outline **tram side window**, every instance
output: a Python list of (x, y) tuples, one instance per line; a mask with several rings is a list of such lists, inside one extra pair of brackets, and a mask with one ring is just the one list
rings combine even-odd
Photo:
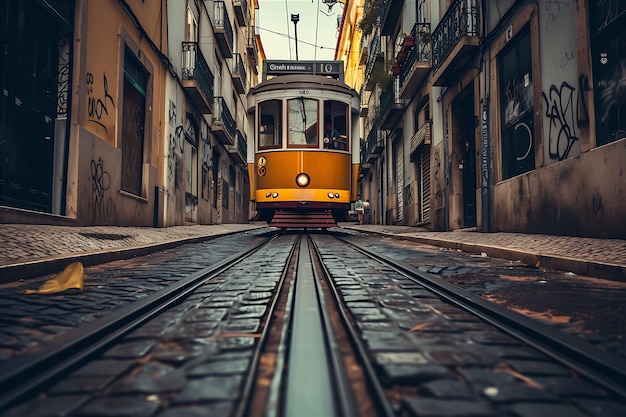
[(317, 147), (319, 131), (318, 124), (318, 101), (313, 99), (309, 99), (302, 97), (288, 100), (288, 145), (292, 146)]
[(258, 131), (259, 145), (259, 149), (280, 148), (282, 141), (282, 125), (281, 121), (282, 109), (282, 102), (279, 100), (269, 100), (259, 104), (259, 133)]
[(324, 149), (347, 150), (349, 146), (348, 135), (348, 106), (344, 103), (329, 100), (324, 103)]

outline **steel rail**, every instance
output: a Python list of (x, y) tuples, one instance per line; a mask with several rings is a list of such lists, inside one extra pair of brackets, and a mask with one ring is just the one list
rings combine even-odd
[[(317, 409), (298, 410), (299, 416), (325, 411), (325, 417), (339, 416), (356, 417), (358, 413), (349, 386), (347, 374), (333, 330), (320, 281), (320, 272), (314, 265), (314, 251), (306, 234), (300, 234), (297, 244), (297, 266), (287, 294), (287, 300), (276, 358), (275, 371), (270, 384), (270, 392), (265, 417), (275, 417), (281, 415), (289, 415), (290, 412), (305, 406), (301, 400), (306, 397), (308, 401), (315, 400), (314, 390), (322, 389), (320, 396), (327, 398), (329, 402), (320, 399)], [(310, 347), (305, 339), (312, 336), (324, 346), (314, 350), (318, 353), (318, 357), (305, 357), (300, 349), (304, 346)], [(312, 367), (320, 373), (312, 376), (306, 372)], [(318, 382), (326, 380), (324, 384), (311, 384), (311, 377)], [(324, 364), (315, 368), (321, 360)], [(303, 380), (310, 382), (303, 384)]]
[[(313, 266), (313, 271), (318, 303), (321, 313), (321, 318), (331, 362), (332, 367), (331, 370), (335, 378), (335, 384), (337, 399), (339, 403), (340, 412), (339, 416), (346, 417), (359, 416), (349, 385), (347, 373), (343, 362), (342, 357), (332, 326), (329, 313), (321, 283), (322, 276), (329, 277), (328, 271), (324, 267), (321, 256), (316, 245), (308, 234), (308, 240), (310, 244), (310, 253)], [(316, 263), (319, 266), (315, 267)]]
[[(336, 308), (340, 315), (342, 323), (349, 336), (350, 342), (364, 371), (371, 395), (375, 398), (374, 402), (378, 409), (378, 413), (385, 417), (395, 417), (396, 415), (388, 400), (383, 387), (381, 385), (376, 371), (370, 362), (369, 357), (365, 349), (357, 332), (351, 323), (349, 314), (341, 302), (341, 298), (338, 290), (330, 278), (328, 283)], [(321, 262), (324, 273), (327, 277), (331, 276), (330, 272), (324, 263)], [(317, 242), (313, 241), (317, 255), (322, 259)]]
[(622, 398), (626, 398), (626, 361), (610, 352), (601, 349), (576, 336), (565, 333), (500, 305), (490, 302), (479, 296), (407, 264), (370, 250), (363, 246), (343, 238), (336, 237), (361, 252), (381, 262), (455, 305), (471, 313), (516, 338), (524, 342), (581, 374)]
[(100, 318), (62, 334), (47, 344), (44, 354), (25, 353), (12, 359), (0, 367), (0, 413), (18, 401), (49, 385), (74, 370), (91, 357), (102, 352), (129, 332), (155, 316), (168, 307), (180, 301), (208, 280), (223, 272), (273, 240), (275, 235), (237, 254), (231, 256), (203, 270), (197, 272), (173, 284), (142, 299), (126, 305)]
[[(281, 289), (285, 282), (289, 271), (290, 266), (295, 254), (297, 254), (298, 239), (296, 239), (287, 258), (284, 269), (278, 282), (276, 293), (271, 303), (267, 313), (268, 318), (262, 331), (250, 365), (251, 372), (244, 387), (241, 400), (235, 414), (236, 417), (243, 417), (249, 414), (250, 402), (258, 372), (258, 367), (261, 355), (267, 342), (271, 329), (270, 319), (276, 310), (278, 301), (280, 297)], [(288, 297), (291, 298), (292, 294), (290, 289)]]

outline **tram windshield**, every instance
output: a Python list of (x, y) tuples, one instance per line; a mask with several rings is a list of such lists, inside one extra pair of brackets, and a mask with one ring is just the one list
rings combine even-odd
[(279, 148), (282, 144), (282, 126), (281, 122), (282, 118), (282, 100), (267, 100), (259, 104), (259, 148), (264, 149)]
[(287, 100), (288, 118), (288, 146), (291, 147), (292, 145), (317, 147), (319, 131), (318, 124), (318, 100), (301, 97)]
[(329, 149), (348, 150), (348, 132), (347, 128), (348, 124), (348, 114), (347, 110), (348, 106), (344, 103), (336, 101), (328, 100), (324, 102), (324, 148)]

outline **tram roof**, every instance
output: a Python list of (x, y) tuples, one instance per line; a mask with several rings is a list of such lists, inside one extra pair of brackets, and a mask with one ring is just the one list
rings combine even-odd
[(294, 75), (279, 75), (264, 81), (250, 88), (248, 95), (266, 91), (273, 91), (281, 89), (298, 89), (313, 88), (334, 91), (358, 96), (358, 92), (343, 82), (326, 76), (307, 74), (298, 74)]

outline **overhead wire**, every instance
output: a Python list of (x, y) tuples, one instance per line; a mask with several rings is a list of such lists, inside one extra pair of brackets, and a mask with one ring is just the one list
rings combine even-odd
[[(292, 39), (291, 38), (289, 27), (289, 24), (290, 18), (288, 10), (288, 0), (285, 0), (285, 9), (286, 17), (285, 21), (287, 22), (287, 29), (288, 39)], [(289, 50), (289, 54), (290, 60), (292, 59), (291, 48), (291, 42), (288, 42)]]

